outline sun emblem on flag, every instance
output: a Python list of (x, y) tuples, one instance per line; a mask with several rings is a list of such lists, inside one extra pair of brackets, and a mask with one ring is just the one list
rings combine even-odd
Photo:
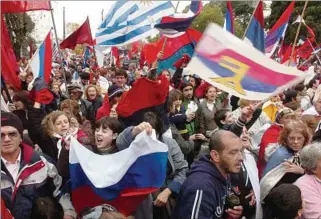
[(219, 65), (226, 69), (230, 70), (231, 72), (235, 73), (235, 75), (231, 77), (226, 77), (210, 78), (213, 82), (219, 83), (228, 87), (243, 95), (247, 95), (246, 94), (241, 84), (241, 82), (245, 76), (250, 67), (247, 65), (233, 58), (226, 56), (222, 56)]
[(148, 6), (153, 4), (151, 0), (143, 0), (139, 2), (144, 5), (145, 7), (145, 5)]

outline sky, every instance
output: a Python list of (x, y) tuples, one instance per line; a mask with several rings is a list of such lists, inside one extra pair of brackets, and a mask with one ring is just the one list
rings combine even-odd
[[(102, 17), (101, 14), (103, 9), (105, 17), (111, 7), (115, 1), (52, 1), (52, 5), (54, 13), (54, 17), (56, 25), (57, 30), (58, 38), (62, 38), (63, 34), (63, 7), (65, 7), (66, 23), (76, 23), (81, 24), (85, 21), (87, 16), (89, 16), (90, 23), (93, 36), (95, 35), (96, 28), (100, 25)], [(48, 32), (53, 25), (52, 24), (51, 15), (49, 11), (45, 11), (41, 12), (35, 11), (37, 12), (30, 12), (31, 16), (35, 20), (36, 24), (34, 35), (37, 41), (42, 41), (45, 37)], [(190, 1), (179, 1), (178, 12), (181, 12), (186, 6), (190, 4)], [(175, 7), (178, 1), (172, 1)]]

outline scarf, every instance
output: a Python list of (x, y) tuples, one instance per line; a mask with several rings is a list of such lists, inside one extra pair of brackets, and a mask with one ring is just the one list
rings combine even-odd
[(55, 133), (54, 132), (53, 137), (55, 137), (59, 139), (57, 143), (58, 153), (58, 159), (62, 148), (62, 144), (65, 140), (69, 140), (71, 136), (75, 137), (77, 139), (78, 128), (70, 128), (68, 132), (67, 132), (65, 136), (62, 136), (57, 133)]

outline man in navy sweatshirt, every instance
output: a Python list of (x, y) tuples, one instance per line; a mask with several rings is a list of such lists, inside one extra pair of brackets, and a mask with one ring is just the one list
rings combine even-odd
[(215, 219), (222, 218), (224, 211), (227, 218), (239, 218), (242, 213), (242, 206), (236, 206), (231, 209), (224, 209), (226, 198), (230, 193), (230, 187), (229, 173), (239, 173), (243, 159), (242, 150), (242, 145), (240, 139), (233, 132), (222, 130), (218, 130), (211, 136), (209, 145), (210, 153), (201, 157), (200, 160), (195, 162), (192, 166), (190, 171), (187, 175), (187, 179), (182, 186), (179, 195), (178, 195), (176, 207), (174, 212), (173, 219)]

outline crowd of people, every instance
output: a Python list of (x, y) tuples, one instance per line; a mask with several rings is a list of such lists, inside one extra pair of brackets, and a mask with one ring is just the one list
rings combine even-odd
[[(311, 64), (314, 74), (313, 78), (300, 83), (273, 97), (268, 102), (252, 101), (238, 98), (205, 82), (195, 74), (185, 74), (184, 70), (188, 62), (185, 54), (176, 64), (177, 68), (173, 75), (170, 70), (163, 70), (156, 75), (157, 61), (149, 68), (145, 65), (142, 69), (134, 62), (121, 68), (105, 66), (98, 68), (93, 56), (85, 64), (80, 56), (72, 55), (64, 66), (58, 65), (53, 67), (50, 81), (47, 85), (42, 78), (34, 78), (31, 71), (22, 71), (18, 74), (21, 81), (21, 90), (17, 90), (7, 82), (7, 91), (2, 88), (1, 121), (1, 218), (29, 219), (51, 218), (60, 219), (93, 218), (180, 219), (195, 218), (203, 219), (222, 218), (293, 219), (297, 218), (314, 219), (321, 218), (321, 127), (319, 123), (321, 116), (321, 67), (317, 64)], [(65, 137), (71, 135), (92, 152), (102, 155), (114, 154), (128, 148), (138, 134), (144, 131), (150, 133), (153, 128), (156, 132), (158, 140), (168, 145), (168, 154), (166, 178), (159, 191), (149, 195), (131, 215), (123, 215), (111, 205), (90, 206), (77, 214), (73, 206), (73, 198), (70, 193), (62, 191), (69, 187), (69, 153), (70, 145)], [(134, 124), (128, 125), (119, 115), (118, 104), (142, 78), (163, 83), (164, 77), (169, 83), (166, 95), (165, 109), (153, 108), (144, 113), (141, 120)], [(21, 70), (28, 63), (20, 61)], [(142, 95), (153, 91), (142, 90)], [(139, 102), (141, 97), (137, 96), (134, 102)], [(89, 198), (84, 193), (82, 199)]]

